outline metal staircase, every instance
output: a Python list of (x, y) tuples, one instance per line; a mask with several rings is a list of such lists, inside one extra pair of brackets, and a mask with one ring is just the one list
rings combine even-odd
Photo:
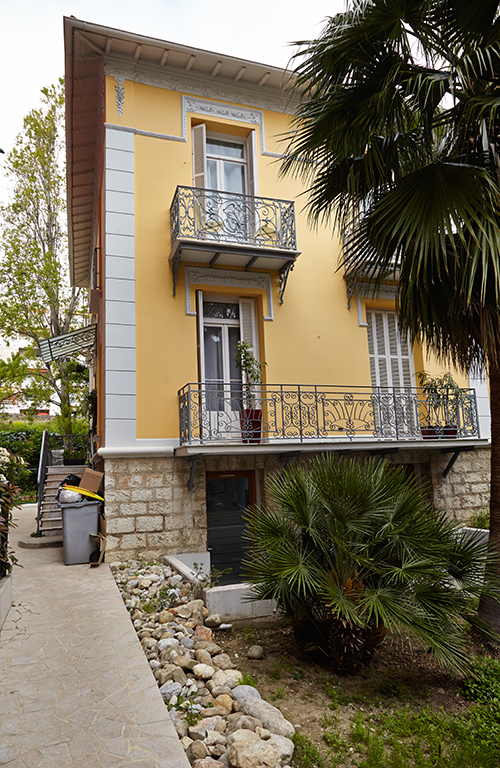
[(62, 481), (68, 474), (72, 473), (80, 477), (85, 469), (85, 464), (75, 466), (48, 466), (46, 470), (46, 474), (39, 516), (39, 532), (45, 536), (62, 535), (62, 514), (57, 502), (57, 494), (59, 486)]

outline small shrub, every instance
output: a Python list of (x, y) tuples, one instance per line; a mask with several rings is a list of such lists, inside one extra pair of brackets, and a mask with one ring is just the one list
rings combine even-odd
[(470, 527), (489, 530), (490, 524), (490, 514), (489, 510), (481, 510), (476, 514), (471, 516), (469, 523)]
[(254, 687), (257, 687), (258, 683), (258, 679), (253, 677), (247, 673), (243, 671), (243, 676), (241, 682), (242, 685), (246, 685)]

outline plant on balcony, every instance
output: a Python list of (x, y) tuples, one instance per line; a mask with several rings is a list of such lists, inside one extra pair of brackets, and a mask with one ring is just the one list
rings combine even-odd
[(329, 454), (304, 465), (293, 465), (269, 478), (266, 492), (267, 506), (253, 507), (246, 514), (249, 558), (244, 562), (244, 576), (252, 583), (257, 600), (275, 599), (279, 612), (290, 620), (297, 640), (306, 650), (331, 661), (341, 673), (351, 673), (370, 660), (373, 652), (389, 631), (418, 638), (443, 666), (465, 670), (468, 666), (466, 621), (484, 632), (488, 626), (476, 616), (477, 598), (483, 590), (498, 601), (500, 590), (494, 578), (487, 575), (483, 585), (484, 568), (490, 557), (480, 535), (459, 529), (442, 514), (434, 510), (413, 479), (406, 477), (404, 470), (384, 461), (337, 460)]
[(242, 408), (240, 412), (240, 420), (242, 432), (243, 442), (258, 443), (261, 438), (262, 410), (256, 407), (256, 386), (262, 384), (262, 372), (267, 363), (258, 361), (253, 354), (251, 345), (244, 341), (238, 341), (236, 351), (233, 359), (236, 366), (242, 373)]
[(458, 414), (461, 396), (467, 391), (460, 387), (449, 372), (444, 372), (441, 376), (433, 377), (425, 371), (419, 371), (417, 375), (419, 384), (426, 399), (426, 415), (421, 430), (424, 439), (432, 439), (437, 437), (456, 438), (458, 429)]

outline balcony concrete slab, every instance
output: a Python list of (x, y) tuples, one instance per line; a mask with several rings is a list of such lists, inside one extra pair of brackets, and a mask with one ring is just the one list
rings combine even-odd
[(138, 768), (190, 768), (188, 762), (108, 566), (90, 569), (87, 565), (64, 566), (61, 549), (21, 549), (15, 544), (19, 538), (26, 538), (35, 527), (36, 505), (25, 505), (14, 514), (19, 526), (11, 535), (11, 543), (23, 568), (13, 569), (13, 603), (0, 634), (0, 763), (10, 768), (50, 768), (68, 766), (75, 768), (120, 768), (132, 765)]

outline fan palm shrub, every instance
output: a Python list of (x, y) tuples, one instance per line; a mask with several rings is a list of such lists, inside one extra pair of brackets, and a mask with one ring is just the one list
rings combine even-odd
[(252, 583), (257, 599), (274, 599), (280, 613), (291, 620), (296, 637), (305, 649), (318, 651), (330, 659), (340, 672), (350, 673), (367, 662), (388, 631), (410, 634), (427, 644), (434, 657), (443, 665), (464, 670), (469, 666), (466, 645), (466, 621), (487, 632), (487, 625), (475, 615), (474, 604), (482, 589), (496, 598), (499, 591), (483, 577), (489, 554), (479, 535), (462, 532), (442, 514), (434, 510), (413, 479), (408, 478), (404, 470), (379, 460), (338, 460), (327, 454), (304, 466), (294, 464), (281, 474), (273, 475), (266, 484), (268, 505), (249, 509), (246, 516), (249, 555), (244, 564), (245, 577)]

